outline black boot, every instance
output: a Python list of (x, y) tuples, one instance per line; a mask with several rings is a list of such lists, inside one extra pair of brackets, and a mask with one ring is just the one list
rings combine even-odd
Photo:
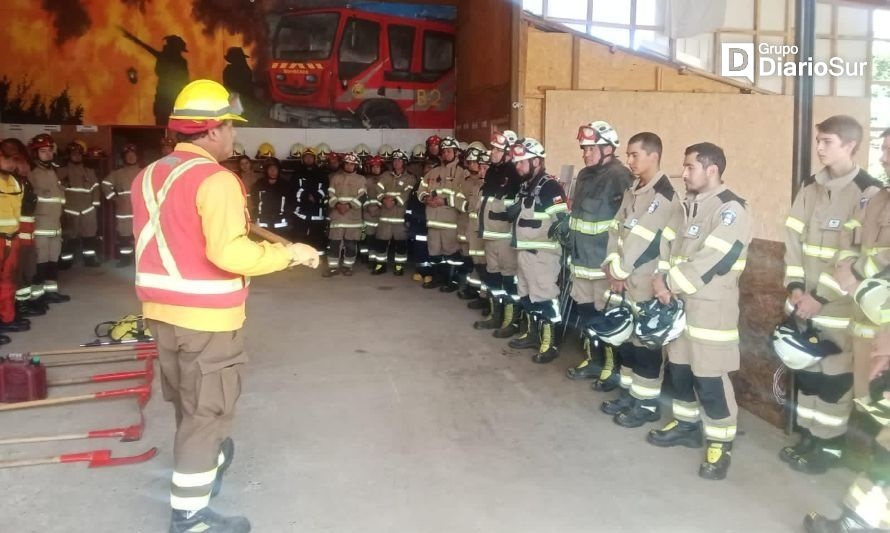
[(0, 335), (0, 345), (3, 345), (8, 344), (11, 342), (11, 338), (8, 336), (4, 335)]
[(795, 445), (782, 448), (779, 453), (779, 457), (783, 462), (790, 463), (796, 460), (796, 458), (811, 451), (816, 443), (815, 439), (807, 428), (802, 428), (800, 431), (800, 439)]
[(26, 318), (28, 317), (41, 316), (46, 314), (46, 310), (42, 308), (37, 306), (33, 306), (29, 305), (28, 301), (16, 301), (16, 316)]
[(515, 349), (534, 349), (539, 347), (541, 343), (537, 317), (526, 312), (522, 313), (522, 320), (524, 327), (524, 332), (520, 337), (510, 340), (509, 347)]
[(591, 340), (588, 336), (584, 336), (583, 348), (586, 356), (579, 364), (566, 370), (566, 375), (569, 379), (576, 380), (596, 378), (601, 374), (603, 363), (602, 344), (598, 341)]
[(116, 264), (116, 268), (124, 268), (130, 266), (132, 263), (132, 253), (120, 253), (119, 258)]
[(383, 263), (379, 263), (379, 262), (375, 264), (373, 269), (371, 273), (373, 275), (381, 275), (385, 273), (386, 271), (386, 265)]
[(545, 364), (551, 362), (556, 359), (559, 355), (557, 344), (556, 333), (554, 325), (547, 320), (543, 320), (541, 326), (541, 344), (539, 348), (539, 352), (532, 357), (532, 361), (539, 364)]
[(20, 332), (27, 331), (31, 329), (29, 320), (23, 318), (15, 319), (9, 322), (4, 322), (0, 321), (0, 332)]
[(511, 301), (508, 301), (504, 307), (504, 314), (502, 323), (499, 328), (492, 333), (495, 338), (510, 338), (519, 332), (518, 320), (520, 315), (519, 310), (519, 306)]
[(215, 480), (214, 481), (211, 494), (211, 498), (215, 497), (221, 491), (224, 475), (232, 463), (234, 455), (234, 441), (230, 438), (226, 438), (221, 445), (220, 452), (223, 456), (223, 462), (218, 466)]
[(702, 431), (700, 422), (695, 423), (673, 420), (663, 428), (658, 430), (650, 430), (647, 436), (647, 442), (656, 446), (663, 447), (671, 447), (681, 445), (691, 448), (698, 448), (702, 447)]
[(604, 345), (604, 360), (603, 367), (599, 376), (594, 378), (591, 389), (602, 392), (609, 392), (619, 387), (620, 383), (620, 364), (616, 347), (608, 345)]
[(455, 277), (455, 265), (447, 265), (443, 268), (442, 281), (442, 286), (439, 288), (440, 292), (447, 293), (452, 293), (458, 290), (458, 283)]
[(491, 313), (487, 316), (485, 320), (477, 321), (473, 324), (474, 329), (494, 329), (499, 328), (503, 321), (504, 313), (504, 305), (498, 302), (493, 298), (491, 298)]
[(332, 268), (328, 267), (322, 274), (322, 278), (330, 278), (335, 276), (339, 274), (340, 272), (339, 268)]
[(474, 310), (490, 310), (489, 298), (478, 296), (473, 300), (467, 303), (467, 308)]
[(792, 468), (797, 471), (809, 474), (820, 474), (825, 473), (828, 469), (836, 467), (840, 465), (843, 456), (844, 442), (844, 436), (843, 435), (830, 439), (822, 439), (817, 437), (813, 437), (814, 442), (812, 448), (808, 451), (792, 459), (789, 463)]
[(401, 264), (396, 264), (393, 268), (393, 275), (398, 276), (404, 276), (405, 270), (403, 265)]
[(204, 508), (196, 512), (173, 510), (170, 523), (169, 533), (188, 533), (192, 532), (221, 533), (247, 533), (251, 531), (251, 525), (247, 518), (242, 516), (232, 517), (227, 517), (220, 515), (208, 508)]
[(860, 517), (852, 511), (845, 509), (839, 519), (831, 520), (820, 514), (816, 513), (810, 513), (804, 519), (804, 528), (807, 533), (877, 533), (882, 530), (873, 528)]
[(628, 390), (622, 389), (618, 397), (614, 399), (603, 402), (600, 407), (600, 410), (607, 415), (614, 416), (633, 406), (634, 399), (630, 394)]
[(699, 471), (699, 477), (711, 480), (721, 480), (726, 477), (731, 461), (732, 442), (709, 441), (706, 451), (705, 461), (701, 463)]
[(620, 426), (628, 428), (636, 428), (650, 422), (656, 422), (661, 419), (660, 407), (657, 400), (639, 400), (635, 399), (631, 407), (615, 415), (613, 421)]
[(62, 303), (70, 301), (70, 296), (56, 291), (47, 291), (45, 294), (45, 298), (48, 303)]
[(463, 281), (457, 293), (457, 297), (462, 300), (474, 300), (478, 298), (478, 291), (472, 287), (465, 281)]

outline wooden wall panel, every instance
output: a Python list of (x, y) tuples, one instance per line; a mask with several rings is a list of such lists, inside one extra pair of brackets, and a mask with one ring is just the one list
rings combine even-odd
[(525, 77), (525, 95), (543, 94), (543, 88), (562, 89), (570, 89), (572, 78), (572, 35), (561, 33), (545, 33), (530, 27), (527, 36), (527, 47)]
[[(484, 131), (483, 139), (487, 140), (489, 130), (478, 125), (484, 121), (502, 122), (509, 119), (511, 109), (512, 43), (511, 14), (514, 7), (511, 3), (500, 0), (459, 0), (458, 11), (456, 46), (457, 82), (456, 109), (456, 133), (459, 139), (476, 138)], [(481, 11), (486, 16), (478, 16)]]
[[(684, 147), (697, 142), (710, 141), (722, 146), (726, 152), (728, 163), (725, 177), (728, 184), (734, 191), (749, 200), (756, 215), (755, 237), (777, 241), (783, 240), (783, 222), (791, 203), (790, 191), (793, 104), (791, 96), (684, 93), (574, 91), (550, 91), (546, 94), (544, 135), (548, 156), (548, 165), (554, 172), (564, 164), (575, 164), (579, 155), (575, 137), (578, 126), (583, 122), (601, 119), (614, 124), (624, 142), (635, 132), (650, 131), (658, 133), (666, 143), (662, 166), (669, 175), (680, 176)], [(852, 115), (866, 125), (870, 115), (868, 100), (836, 97), (818, 97), (815, 109), (817, 119), (841, 112)], [(676, 186), (683, 191), (683, 184), (677, 179)], [(858, 154), (864, 164), (865, 150)]]

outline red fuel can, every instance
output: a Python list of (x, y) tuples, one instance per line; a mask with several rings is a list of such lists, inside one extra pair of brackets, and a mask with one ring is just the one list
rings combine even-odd
[(38, 356), (24, 361), (7, 360), (0, 363), (2, 367), (2, 386), (0, 386), (0, 402), (17, 402), (37, 400), (46, 398), (48, 390), (46, 375), (46, 367), (42, 365)]

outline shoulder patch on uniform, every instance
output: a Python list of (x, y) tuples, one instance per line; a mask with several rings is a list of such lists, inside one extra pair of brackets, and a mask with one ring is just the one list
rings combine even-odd
[(745, 208), (747, 202), (742, 198), (731, 191), (727, 189), (718, 194), (717, 196), (723, 203), (727, 203), (735, 201)]
[(662, 175), (660, 179), (657, 181), (653, 187), (653, 190), (667, 199), (667, 200), (672, 201), (676, 193), (669, 179), (666, 175)]
[(853, 180), (860, 189), (860, 190), (864, 191), (870, 187), (883, 188), (883, 183), (873, 177), (864, 170), (860, 168), (860, 171), (857, 175)]
[(721, 212), (720, 217), (721, 215), (721, 223), (725, 226), (729, 226), (733, 224), (737, 218), (737, 214), (731, 209), (728, 209)]
[(647, 213), (651, 214), (655, 212), (658, 208), (660, 204), (659, 203), (657, 199), (652, 201), (647, 209)]

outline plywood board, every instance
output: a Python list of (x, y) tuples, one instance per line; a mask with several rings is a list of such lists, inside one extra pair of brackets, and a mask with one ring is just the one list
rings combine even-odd
[[(651, 131), (660, 135), (665, 145), (662, 168), (671, 176), (680, 176), (684, 147), (705, 140), (724, 147), (728, 161), (725, 179), (730, 188), (749, 201), (755, 215), (755, 237), (777, 241), (783, 240), (783, 222), (791, 204), (791, 167), (793, 102), (791, 96), (763, 95), (597, 91), (548, 91), (545, 100), (544, 136), (549, 168), (555, 170), (566, 164), (576, 164), (579, 157), (576, 135), (579, 124), (595, 120), (608, 120), (618, 131), (623, 142), (635, 132)], [(866, 125), (869, 117), (869, 101), (862, 99), (831, 97), (819, 97), (816, 102), (815, 115), (817, 121), (835, 113), (850, 114)], [(677, 178), (674, 186), (684, 191), (683, 183)], [(864, 149), (859, 155), (864, 160), (866, 156)]]
[(572, 36), (564, 33), (546, 33), (529, 27), (527, 35), (527, 48), (525, 70), (525, 94), (541, 93), (540, 87), (548, 87), (558, 89), (570, 89), (572, 80)]
[(526, 98), (523, 110), (523, 129), (518, 133), (522, 136), (532, 137), (543, 141), (545, 136), (543, 110), (545, 100), (537, 98)]

